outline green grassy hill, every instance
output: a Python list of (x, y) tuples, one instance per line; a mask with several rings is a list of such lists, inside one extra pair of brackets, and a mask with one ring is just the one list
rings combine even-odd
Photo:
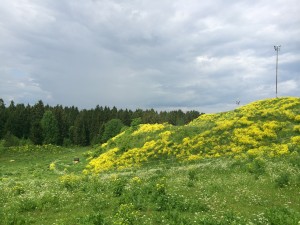
[(96, 158), (91, 160), (85, 172), (99, 173), (106, 170), (115, 169), (123, 169), (141, 166), (163, 161), (170, 160), (174, 162), (193, 161), (208, 158), (216, 158), (226, 156), (238, 159), (265, 157), (277, 157), (299, 151), (300, 139), (300, 98), (291, 97), (270, 99), (255, 102), (239, 108), (233, 111), (214, 114), (206, 114), (201, 116), (187, 125), (183, 126), (172, 126), (168, 124), (143, 124), (136, 127), (131, 127), (110, 140), (97, 149)]

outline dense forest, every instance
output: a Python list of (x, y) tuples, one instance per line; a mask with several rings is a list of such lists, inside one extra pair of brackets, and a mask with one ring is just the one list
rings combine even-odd
[(166, 111), (162, 111), (158, 112), (153, 109), (144, 110), (140, 109), (133, 110), (112, 108), (106, 106), (104, 107), (98, 105), (94, 108), (89, 110), (85, 109), (79, 110), (76, 106), (68, 107), (63, 107), (62, 105), (52, 106), (46, 105), (40, 100), (34, 105), (15, 104), (12, 100), (7, 107), (2, 99), (0, 99), (0, 139), (3, 139), (6, 146), (20, 145), (25, 144), (34, 144), (38, 145), (45, 144), (66, 145), (75, 145), (84, 146), (103, 143), (126, 127), (143, 123), (162, 123), (166, 122), (173, 125), (182, 125), (186, 124), (200, 115), (198, 111), (191, 111), (183, 112), (182, 110)]

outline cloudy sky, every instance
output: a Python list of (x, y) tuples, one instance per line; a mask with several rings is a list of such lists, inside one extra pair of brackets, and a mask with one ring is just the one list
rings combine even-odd
[(212, 0), (208, 1), (192, 0), (76, 0), (1, 0), (0, 10), (0, 97), (8, 104), (13, 99), (16, 103), (33, 104), (41, 99), (45, 104), (70, 106), (74, 105), (80, 108), (92, 108), (97, 105), (121, 108), (153, 108), (157, 110), (170, 110), (174, 109), (197, 110), (204, 112), (216, 112), (229, 110), (236, 107), (236, 100), (240, 100), (242, 105), (260, 99), (275, 97), (275, 77), (276, 53), (273, 45), (281, 45), (279, 56), (278, 96), (300, 96), (300, 5), (298, 0), (242, 0), (238, 1), (228, 0)]

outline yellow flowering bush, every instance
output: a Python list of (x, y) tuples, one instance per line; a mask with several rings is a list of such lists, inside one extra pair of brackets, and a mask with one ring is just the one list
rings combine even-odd
[(79, 185), (82, 178), (79, 176), (72, 173), (71, 174), (67, 174), (60, 177), (59, 180), (62, 185), (67, 188), (70, 189), (77, 187)]
[(222, 121), (216, 122), (216, 126), (217, 125), (214, 129), (214, 130), (219, 131), (231, 129), (236, 122), (236, 120), (220, 120)]
[(189, 155), (187, 159), (189, 161), (193, 161), (198, 160), (204, 158), (199, 155), (195, 155), (191, 154), (193, 155)]
[(139, 129), (135, 131), (134, 131), (132, 135), (136, 135), (144, 133), (157, 131), (165, 128), (166, 127), (162, 124), (144, 124), (140, 125)]
[(243, 145), (256, 146), (258, 145), (258, 142), (253, 137), (248, 134), (247, 129), (239, 128), (237, 129), (235, 129), (233, 135), (233, 139), (235, 142)]
[(271, 150), (272, 150), (269, 154), (269, 156), (278, 156), (282, 155), (287, 154), (289, 153), (289, 149), (287, 144), (272, 144), (271, 146)]
[(140, 184), (142, 181), (140, 177), (136, 176), (132, 178), (131, 181), (132, 184)]
[(95, 173), (98, 173), (113, 168), (117, 157), (116, 153), (120, 150), (117, 148), (113, 148), (102, 154), (97, 158), (91, 160), (88, 165), (88, 169)]
[(160, 135), (162, 142), (164, 142), (166, 144), (170, 143), (169, 139), (171, 134), (173, 133), (170, 131), (166, 131), (160, 134)]
[(300, 136), (295, 136), (291, 138), (291, 142), (294, 144), (300, 145)]
[(294, 131), (299, 132), (300, 132), (300, 125), (295, 125), (293, 129)]
[(287, 110), (283, 111), (282, 114), (284, 114), (287, 118), (291, 120), (295, 120), (296, 115), (292, 112)]
[(254, 123), (253, 121), (249, 121), (247, 117), (245, 116), (243, 116), (235, 122), (239, 123), (237, 124), (246, 125), (250, 125)]
[(49, 168), (49, 170), (53, 170), (52, 171), (56, 170), (56, 166), (55, 162), (51, 162), (53, 163), (50, 163)]

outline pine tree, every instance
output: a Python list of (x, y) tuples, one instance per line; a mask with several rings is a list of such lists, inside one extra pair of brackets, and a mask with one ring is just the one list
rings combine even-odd
[(31, 117), (30, 138), (31, 140), (34, 144), (42, 144), (43, 142), (43, 131), (40, 122), (44, 114), (45, 108), (43, 102), (40, 100), (38, 103), (33, 106), (30, 113)]
[(17, 132), (16, 121), (17, 119), (15, 113), (16, 107), (14, 103), (14, 101), (11, 101), (9, 106), (6, 110), (8, 116), (5, 124), (5, 128), (4, 133), (6, 134), (8, 133), (14, 135), (15, 137)]
[(7, 117), (6, 114), (6, 110), (5, 105), (3, 99), (0, 99), (0, 139), (5, 135), (4, 132), (5, 125)]
[(90, 141), (89, 140), (89, 133), (87, 125), (85, 119), (85, 115), (86, 111), (82, 111), (78, 116), (75, 121), (74, 128), (72, 128), (74, 145), (75, 144), (78, 145), (85, 146), (89, 145)]
[(43, 131), (44, 143), (47, 144), (58, 144), (59, 138), (59, 129), (57, 120), (52, 112), (52, 111), (49, 110), (45, 112), (41, 121), (41, 126)]

